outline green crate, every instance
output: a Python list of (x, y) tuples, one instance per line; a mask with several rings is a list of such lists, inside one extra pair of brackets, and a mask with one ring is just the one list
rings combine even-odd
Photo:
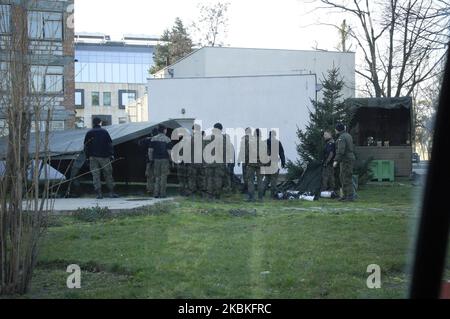
[(394, 161), (386, 160), (373, 160), (370, 165), (371, 170), (373, 175), (372, 181), (380, 181), (378, 182), (385, 181), (394, 182), (395, 178), (395, 163)]

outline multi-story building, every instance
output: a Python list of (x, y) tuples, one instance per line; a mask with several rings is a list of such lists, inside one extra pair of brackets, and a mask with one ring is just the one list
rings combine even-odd
[[(39, 117), (39, 128), (33, 123), (33, 130), (43, 129), (45, 121), (50, 120), (50, 130), (60, 130), (74, 127), (75, 120), (74, 103), (74, 57), (73, 0), (20, 1), (6, 0), (0, 0), (0, 77), (2, 98), (12, 94), (13, 89), (17, 89), (17, 85), (22, 85), (28, 92), (27, 100), (32, 100), (39, 104)], [(16, 75), (17, 70), (12, 70), (17, 63), (14, 59), (25, 56), (26, 74), (24, 78)], [(0, 127), (7, 130), (7, 124), (5, 111), (7, 106), (2, 104), (0, 108)], [(33, 116), (37, 119), (35, 110)], [(47, 119), (49, 113), (51, 118)]]
[[(145, 100), (147, 79), (150, 75), (149, 71), (153, 64), (153, 50), (159, 38), (155, 37), (130, 35), (123, 37), (122, 41), (112, 41), (109, 36), (101, 34), (76, 34), (75, 39), (75, 72), (76, 86), (75, 95), (76, 117), (77, 127), (91, 127), (93, 117), (100, 117), (103, 121), (104, 125), (108, 125), (148, 120), (148, 113), (143, 114), (140, 110), (146, 108), (146, 104), (139, 101)], [(130, 104), (131, 108), (127, 109)]]

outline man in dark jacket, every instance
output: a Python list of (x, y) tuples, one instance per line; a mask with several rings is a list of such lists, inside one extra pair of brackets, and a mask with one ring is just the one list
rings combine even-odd
[(109, 191), (109, 198), (115, 198), (119, 197), (114, 192), (114, 183), (112, 173), (113, 173), (111, 161), (114, 159), (113, 147), (111, 138), (108, 132), (101, 127), (102, 121), (98, 118), (93, 118), (93, 129), (87, 132), (84, 142), (84, 146), (87, 160), (89, 158), (90, 169), (93, 179), (94, 188), (97, 195), (97, 199), (102, 199), (101, 180), (101, 173), (102, 171)]
[[(280, 169), (279, 171), (278, 157), (281, 162), (281, 167), (284, 169), (286, 166), (286, 162), (284, 150), (282, 144), (276, 137), (276, 131), (272, 131), (269, 133), (269, 137), (267, 141), (267, 154), (270, 159), (272, 159), (272, 151), (279, 153), (276, 156), (274, 153), (274, 159), (277, 158), (277, 164), (270, 162), (268, 163), (269, 171), (265, 174), (264, 189), (264, 193), (270, 184), (271, 193), (271, 197), (275, 198), (278, 191), (278, 180)], [(272, 169), (272, 164), (277, 166)]]
[(347, 133), (343, 124), (338, 124), (336, 127), (336, 132), (338, 136), (337, 143), (337, 147), (336, 154), (333, 167), (340, 165), (340, 176), (343, 193), (343, 197), (341, 197), (340, 201), (354, 201), (353, 180), (353, 169), (354, 165), (355, 157), (353, 140), (351, 135)]

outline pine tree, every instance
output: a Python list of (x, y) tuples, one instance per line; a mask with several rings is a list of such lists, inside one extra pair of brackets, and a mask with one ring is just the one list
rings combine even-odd
[(344, 83), (340, 76), (338, 68), (334, 67), (327, 72), (327, 76), (322, 80), (323, 90), (323, 101), (312, 101), (313, 108), (309, 113), (309, 122), (304, 130), (298, 129), (297, 134), (299, 141), (297, 148), (297, 152), (300, 158), (296, 164), (290, 163), (290, 168), (303, 162), (310, 163), (313, 161), (321, 161), (324, 144), (323, 137), (323, 132), (327, 130), (334, 133), (336, 124), (339, 123), (350, 124), (352, 116), (350, 109), (342, 98), (342, 91)]
[(182, 20), (176, 17), (174, 25), (171, 30), (168, 29), (163, 32), (161, 39), (162, 44), (158, 44), (153, 55), (154, 65), (150, 70), (150, 73), (155, 73), (167, 66), (186, 56), (192, 52), (193, 44), (191, 37), (184, 26)]

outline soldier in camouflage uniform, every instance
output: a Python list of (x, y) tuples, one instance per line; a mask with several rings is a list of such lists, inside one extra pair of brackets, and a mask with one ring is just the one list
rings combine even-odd
[(188, 185), (189, 178), (188, 175), (188, 168), (190, 164), (187, 164), (183, 162), (178, 164), (177, 165), (177, 176), (178, 178), (180, 195), (184, 196), (188, 196), (190, 193)]
[(218, 158), (211, 163), (206, 164), (206, 176), (207, 192), (210, 198), (220, 199), (223, 190), (224, 180), (226, 173), (226, 149), (227, 145), (226, 136), (222, 134), (223, 127), (220, 123), (214, 124), (213, 134), (207, 138), (207, 145), (214, 142), (215, 138), (222, 138), (223, 147), (222, 150), (215, 149), (211, 155), (215, 156), (217, 151), (221, 153), (217, 155)]
[(248, 183), (248, 197), (247, 201), (251, 202), (255, 200), (255, 186), (254, 181), (256, 176), (258, 195), (259, 202), (263, 200), (264, 192), (263, 176), (261, 170), (262, 164), (260, 158), (260, 147), (262, 143), (260, 130), (256, 128), (254, 136), (249, 137), (249, 147), (245, 147), (245, 145), (243, 150), (241, 144), (241, 154), (245, 154), (245, 160), (249, 160), (246, 164), (246, 168), (247, 174), (246, 178)]
[(342, 187), (343, 193), (343, 197), (341, 197), (340, 201), (354, 201), (353, 180), (353, 170), (355, 158), (353, 140), (350, 134), (345, 131), (345, 126), (342, 124), (338, 124), (336, 127), (336, 132), (338, 136), (337, 143), (337, 149), (334, 163), (334, 167), (340, 166), (340, 176)]
[(223, 192), (229, 194), (234, 193), (235, 189), (235, 184), (233, 180), (234, 175), (235, 161), (235, 153), (233, 145), (232, 145), (230, 136), (228, 134), (224, 134), (224, 149), (226, 156), (224, 156), (225, 165), (224, 169)]
[[(243, 185), (242, 192), (247, 193), (248, 189), (247, 170), (247, 166), (249, 161), (248, 156), (247, 158), (243, 158), (239, 160), (238, 165), (239, 167), (242, 163), (242, 169)], [(244, 149), (248, 149), (249, 145), (249, 139), (252, 135), (252, 131), (251, 128), (246, 128), (245, 133), (241, 140), (240, 147), (241, 147), (240, 154)]]
[(154, 167), (153, 150), (150, 146), (151, 140), (151, 138), (157, 135), (159, 130), (155, 129), (152, 132), (151, 137), (147, 138), (143, 140), (139, 141), (139, 146), (143, 148), (145, 150), (146, 158), (146, 168), (145, 172), (146, 182), (146, 190), (149, 195), (153, 195), (154, 189), (154, 176), (153, 171)]
[[(190, 192), (189, 189), (189, 181), (188, 174), (189, 166), (191, 165), (190, 163), (186, 163), (182, 161), (176, 165), (177, 170), (177, 174), (179, 186), (180, 195), (184, 196), (188, 196)], [(184, 150), (183, 149), (180, 155), (183, 156), (183, 152)], [(183, 136), (181, 136), (180, 141), (181, 142), (183, 138)]]
[(335, 191), (335, 174), (333, 166), (335, 156), (336, 152), (336, 148), (334, 138), (333, 140), (332, 135), (329, 131), (325, 131), (324, 134), (325, 145), (323, 159), (322, 181), (322, 185), (321, 190), (324, 191)]
[(193, 133), (191, 137), (191, 162), (188, 166), (188, 185), (190, 194), (194, 199), (196, 194), (199, 195), (203, 195), (204, 189), (204, 178), (203, 169), (204, 171), (203, 154), (204, 145), (203, 136), (200, 126), (196, 124), (192, 128)]
[(172, 147), (172, 142), (170, 138), (166, 136), (167, 130), (162, 124), (158, 129), (159, 134), (151, 139), (150, 147), (153, 149), (154, 167), (154, 178), (155, 182), (154, 187), (154, 198), (165, 198), (166, 196), (167, 178), (170, 172), (170, 151)]
[(207, 164), (203, 155), (203, 152), (207, 144), (205, 131), (202, 131), (202, 163), (199, 169), (198, 182), (198, 186), (201, 192), (203, 197), (207, 197), (207, 180), (206, 176)]

